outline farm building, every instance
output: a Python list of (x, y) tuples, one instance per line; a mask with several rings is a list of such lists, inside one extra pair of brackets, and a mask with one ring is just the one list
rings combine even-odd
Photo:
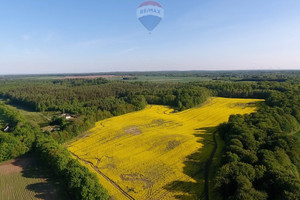
[(3, 129), (4, 132), (8, 132), (10, 129), (9, 123), (8, 125), (7, 123)]
[(63, 117), (67, 120), (73, 119), (71, 118), (73, 117), (69, 114), (64, 113), (59, 116), (59, 117), (63, 118)]

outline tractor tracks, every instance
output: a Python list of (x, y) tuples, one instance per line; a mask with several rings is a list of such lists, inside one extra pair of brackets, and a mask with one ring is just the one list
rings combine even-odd
[(81, 158), (72, 152), (71, 153), (71, 154), (81, 161), (85, 163), (90, 165), (96, 172), (109, 182), (120, 192), (128, 199), (131, 200), (135, 200), (134, 198), (125, 191), (115, 182), (107, 176), (102, 172), (95, 166), (94, 166), (92, 162), (85, 160)]
[(212, 152), (207, 162), (206, 161), (205, 170), (205, 181), (204, 190), (204, 194), (202, 198), (205, 198), (205, 200), (209, 200), (209, 174), (212, 162), (213, 162), (213, 159), (216, 153), (218, 146), (217, 140), (216, 137), (216, 131), (213, 132), (214, 147)]
[[(205, 179), (204, 192), (202, 196), (199, 198), (202, 199), (209, 200), (209, 174), (210, 170), (213, 160), (214, 157), (218, 148), (218, 145), (216, 137), (216, 131), (214, 131), (213, 134), (214, 147), (212, 152), (210, 156), (205, 165)], [(124, 190), (115, 182), (98, 169), (92, 162), (85, 160), (81, 158), (72, 152), (70, 153), (79, 160), (85, 163), (86, 164), (88, 164), (100, 175), (111, 184), (121, 193), (128, 199), (131, 200), (135, 200), (135, 198), (134, 198)]]

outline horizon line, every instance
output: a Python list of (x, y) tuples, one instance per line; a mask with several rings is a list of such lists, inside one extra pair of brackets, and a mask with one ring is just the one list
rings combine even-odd
[(9, 74), (1, 74), (0, 72), (0, 76), (54, 76), (77, 75), (91, 75), (100, 74), (111, 75), (121, 73), (125, 74), (126, 73), (154, 73), (173, 72), (247, 72), (245, 71), (252, 72), (272, 72), (276, 71), (279, 72), (283, 72), (300, 71), (300, 69), (241, 69), (237, 70), (233, 69), (225, 69), (223, 70), (167, 70), (147, 71), (141, 71), (137, 70), (135, 71), (112, 71), (106, 72), (102, 71), (98, 72), (78, 72), (72, 73), (74, 72), (56, 73), (29, 73)]

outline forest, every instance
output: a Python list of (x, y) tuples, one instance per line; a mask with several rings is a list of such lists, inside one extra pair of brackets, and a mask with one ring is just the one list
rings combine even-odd
[[(222, 162), (214, 181), (216, 186), (215, 190), (220, 193), (223, 199), (277, 199), (283, 200), (300, 199), (300, 150), (299, 141), (293, 134), (299, 131), (300, 117), (300, 73), (295, 71), (273, 73), (269, 72), (217, 72), (198, 73), (186, 72), (151, 73), (147, 75), (182, 76), (213, 76), (215, 80), (184, 83), (172, 82), (145, 82), (136, 80), (133, 82), (108, 80), (103, 78), (66, 80), (56, 79), (30, 79), (19, 77), (3, 77), (0, 81), (0, 97), (8, 104), (24, 106), (37, 112), (52, 111), (57, 111), (62, 114), (67, 113), (73, 116), (73, 120), (68, 120), (57, 117), (53, 117), (50, 124), (59, 126), (59, 130), (41, 132), (40, 127), (34, 127), (23, 118), (19, 113), (8, 109), (4, 103), (0, 103), (0, 113), (5, 117), (4, 121), (10, 125), (10, 130), (6, 132), (0, 132), (0, 161), (8, 160), (19, 156), (31, 151), (37, 152), (52, 170), (67, 183), (68, 190), (73, 194), (75, 199), (109, 199), (108, 194), (100, 184), (96, 176), (72, 157), (63, 144), (94, 126), (95, 122), (104, 119), (143, 109), (148, 104), (167, 105), (173, 108), (178, 112), (200, 105), (212, 96), (238, 98), (251, 98), (264, 99), (265, 103), (259, 105), (258, 112), (246, 115), (232, 115), (227, 123), (221, 124), (217, 129), (225, 144), (222, 154)], [(127, 75), (139, 76), (139, 73), (128, 73)]]

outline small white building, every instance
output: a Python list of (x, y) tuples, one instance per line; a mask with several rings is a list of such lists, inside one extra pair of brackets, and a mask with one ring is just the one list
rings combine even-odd
[(67, 120), (69, 120), (73, 117), (71, 115), (64, 113), (59, 116), (60, 117), (62, 118), (63, 117)]
[(8, 132), (10, 128), (9, 125), (6, 125), (4, 129), (3, 130), (4, 132)]

